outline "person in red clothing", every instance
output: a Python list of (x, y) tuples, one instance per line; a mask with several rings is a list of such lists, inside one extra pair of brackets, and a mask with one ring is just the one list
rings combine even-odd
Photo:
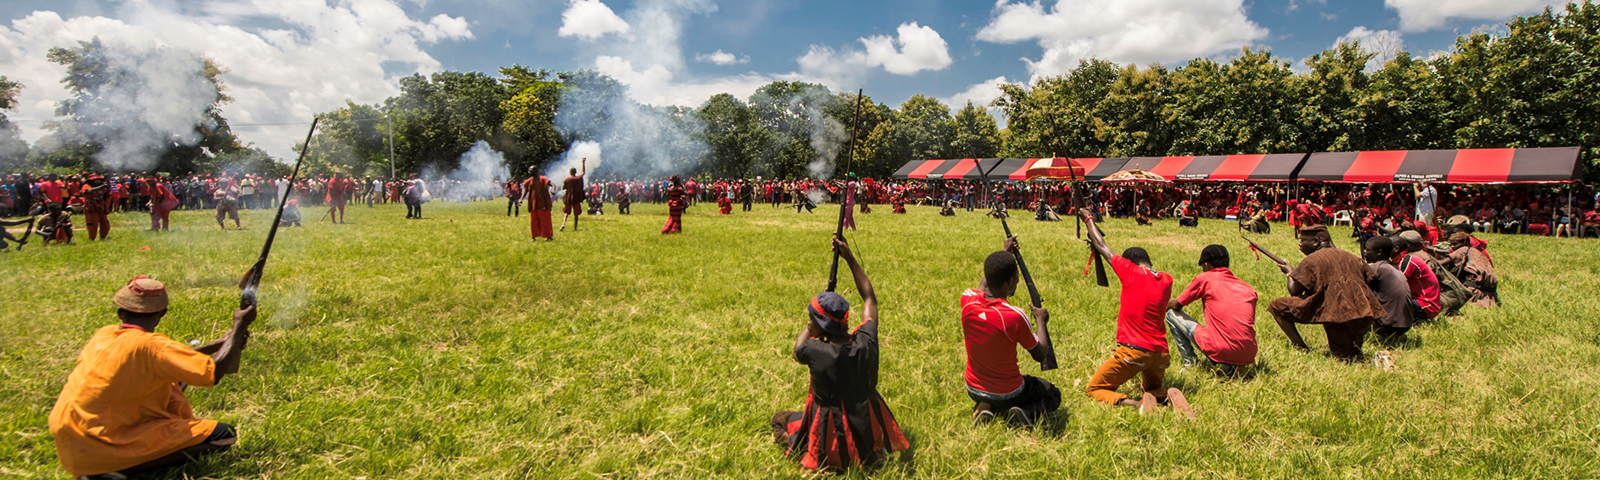
[(520, 216), (520, 207), (523, 195), (521, 185), (514, 180), (509, 180), (502, 185), (507, 199), (508, 199), (507, 216)]
[(149, 194), (149, 208), (151, 220), (151, 226), (150, 231), (170, 231), (170, 211), (175, 208), (179, 203), (175, 195), (158, 176), (150, 176), (145, 179), (146, 190)]
[(992, 253), (985, 259), (983, 275), (977, 288), (966, 290), (960, 298), (962, 324), (967, 361), (964, 376), (968, 395), (976, 403), (973, 415), (975, 423), (985, 423), (993, 419), (996, 411), (1006, 413), (1011, 421), (1031, 427), (1038, 418), (1059, 408), (1061, 397), (1059, 389), (1048, 381), (1019, 373), (1016, 347), (1024, 348), (1035, 360), (1042, 360), (1047, 353), (1039, 339), (1048, 321), (1048, 310), (1035, 307), (1032, 313), (1039, 325), (1031, 328), (1028, 313), (1005, 300), (1016, 292), (1020, 277), (1015, 255), (1016, 244), (1014, 236), (1003, 243), (1002, 250)]
[(1408, 230), (1400, 233), (1393, 241), (1396, 256), (1393, 260), (1394, 265), (1402, 272), (1407, 281), (1409, 290), (1412, 296), (1413, 319), (1419, 322), (1433, 319), (1443, 308), (1440, 300), (1441, 290), (1440, 283), (1436, 275), (1425, 260), (1409, 253), (1411, 244), (1420, 244), (1421, 238), (1417, 232)]
[(52, 204), (59, 206), (65, 206), (66, 186), (55, 174), (50, 174), (40, 184), (40, 191), (45, 197), (47, 205)]
[(812, 298), (807, 308), (809, 318), (795, 340), (792, 352), (795, 361), (808, 367), (810, 384), (803, 411), (780, 411), (769, 422), (776, 441), (786, 445), (786, 454), (798, 457), (803, 468), (839, 470), (855, 465), (872, 466), (887, 458), (890, 452), (909, 450), (910, 445), (889, 407), (877, 390), (880, 354), (878, 305), (870, 280), (842, 237), (832, 239), (833, 250), (848, 264), (863, 302), (862, 322), (852, 331), (849, 327), (849, 302), (835, 292), (822, 292)]
[(102, 240), (106, 239), (110, 229), (108, 217), (111, 207), (110, 188), (99, 175), (91, 175), (87, 183), (81, 188), (80, 195), (84, 200), (85, 227), (90, 240)]
[(688, 204), (682, 182), (677, 175), (670, 177), (671, 187), (667, 190), (669, 213), (669, 218), (667, 222), (663, 227), (661, 234), (676, 234), (682, 232), (682, 215)]
[[(1177, 389), (1163, 389), (1165, 369), (1170, 365), (1164, 320), (1171, 298), (1172, 277), (1164, 272), (1155, 271), (1147, 252), (1139, 247), (1130, 247), (1118, 256), (1108, 246), (1087, 208), (1077, 212), (1086, 224), (1092, 246), (1113, 268), (1122, 286), (1116, 333), (1116, 347), (1111, 356), (1092, 376), (1086, 389), (1087, 395), (1105, 405), (1139, 407), (1141, 413), (1152, 413), (1159, 403), (1171, 403), (1179, 411), (1192, 416), (1186, 400)], [(1138, 403), (1116, 390), (1135, 376), (1142, 377), (1141, 389), (1144, 393)]]
[(551, 179), (537, 173), (535, 166), (529, 166), (529, 172), (530, 176), (522, 182), (521, 191), (526, 198), (530, 214), (530, 226), (532, 239), (543, 238), (553, 241), (552, 207)]
[(338, 224), (345, 224), (344, 217), (346, 202), (346, 195), (354, 186), (351, 180), (347, 178), (341, 178), (336, 172), (327, 182), (325, 199), (330, 207), (326, 215), (333, 219), (335, 212), (337, 212), (337, 217), (333, 223)]
[(569, 216), (573, 218), (574, 231), (578, 231), (578, 218), (583, 214), (583, 204), (585, 199), (584, 178), (586, 174), (586, 157), (580, 160), (584, 172), (580, 174), (576, 168), (569, 168), (569, 176), (563, 182), (564, 195), (563, 222), (559, 229), (564, 231), (566, 221)]
[[(1166, 321), (1185, 366), (1194, 366), (1198, 360), (1197, 352), (1218, 365), (1221, 374), (1228, 375), (1239, 373), (1240, 368), (1253, 364), (1258, 350), (1254, 325), (1258, 293), (1248, 284), (1234, 276), (1229, 268), (1230, 256), (1226, 248), (1220, 245), (1209, 245), (1202, 250), (1198, 263), (1202, 270), (1180, 294), (1169, 302)], [(1202, 299), (1204, 324), (1199, 324), (1183, 311), (1184, 306)]]

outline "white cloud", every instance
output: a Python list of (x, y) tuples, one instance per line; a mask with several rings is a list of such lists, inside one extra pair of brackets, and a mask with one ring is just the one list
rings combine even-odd
[(595, 40), (611, 33), (625, 34), (631, 30), (630, 25), (599, 0), (572, 0), (570, 6), (563, 12), (562, 17), (563, 22), (558, 31), (558, 35), (564, 37), (575, 36), (589, 40)]
[(899, 25), (895, 38), (881, 35), (860, 38), (865, 51), (837, 51), (828, 46), (812, 45), (805, 54), (798, 59), (802, 71), (809, 75), (832, 79), (844, 83), (852, 83), (869, 69), (881, 66), (888, 72), (900, 75), (911, 75), (924, 70), (942, 70), (952, 63), (947, 44), (934, 29), (911, 22)]
[(1076, 67), (1079, 61), (1093, 57), (1121, 63), (1170, 62), (1217, 54), (1244, 47), (1267, 36), (1268, 31), (1246, 17), (1241, 0), (1058, 0), (1048, 9), (1039, 1), (1014, 3), (1010, 0), (998, 0), (991, 21), (976, 35), (979, 40), (1000, 43), (1035, 41), (1045, 50), (1040, 60), (1024, 59), (1035, 78), (1062, 74)]
[(629, 87), (630, 96), (640, 103), (659, 106), (671, 105), (697, 107), (716, 94), (728, 93), (742, 100), (747, 98), (760, 87), (774, 81), (800, 79), (789, 75), (766, 75), (753, 73), (679, 82), (673, 72), (659, 64), (636, 70), (630, 61), (614, 56), (598, 56), (594, 65), (596, 71), (608, 75)]
[(1385, 0), (1386, 7), (1395, 10), (1400, 18), (1401, 31), (1420, 32), (1444, 27), (1447, 21), (1459, 19), (1472, 20), (1502, 20), (1511, 16), (1537, 12), (1548, 6), (1568, 4), (1566, 0)]
[(981, 108), (990, 109), (989, 103), (1002, 96), (1000, 85), (1017, 83), (1008, 81), (1004, 75), (969, 86), (967, 90), (957, 93), (950, 97), (942, 100), (953, 109), (963, 108), (968, 101)]
[[(343, 0), (330, 5), (320, 1), (258, 2), (201, 17), (178, 14), (145, 0), (132, 0), (117, 10), (116, 17), (86, 16), (67, 19), (52, 11), (38, 11), (0, 27), (0, 72), (27, 85), (20, 95), (20, 105), (12, 119), (51, 120), (56, 103), (69, 96), (59, 82), (66, 70), (44, 59), (48, 49), (94, 38), (138, 47), (165, 46), (196, 50), (229, 70), (221, 78), (235, 102), (222, 106), (222, 112), (244, 141), (252, 142), (281, 158), (291, 156), (290, 147), (304, 138), (306, 125), (249, 126), (249, 124), (308, 123), (314, 114), (342, 107), (346, 100), (373, 104), (397, 93), (397, 76), (438, 71), (441, 63), (421, 49), (420, 44), (473, 37), (467, 20), (440, 15), (425, 21), (411, 19), (391, 0)], [(284, 27), (249, 30), (218, 22), (257, 17)], [(44, 134), (35, 122), (22, 122), (25, 138), (33, 142)], [(401, 66), (393, 76), (385, 73), (384, 64)]]
[(1396, 57), (1399, 52), (1404, 50), (1404, 43), (1400, 32), (1391, 30), (1371, 30), (1363, 26), (1357, 26), (1348, 33), (1338, 38), (1334, 44), (1349, 42), (1358, 42), (1363, 50), (1376, 54), (1366, 65), (1367, 71), (1373, 71), (1379, 69), (1390, 60)]
[(719, 49), (714, 52), (707, 54), (700, 54), (696, 56), (696, 61), (705, 62), (721, 65), (741, 64), (748, 63), (750, 57), (746, 56), (738, 56), (730, 53), (724, 52)]

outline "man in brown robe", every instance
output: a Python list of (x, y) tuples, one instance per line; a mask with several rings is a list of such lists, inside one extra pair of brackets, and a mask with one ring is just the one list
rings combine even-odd
[(1284, 263), (1278, 264), (1287, 277), (1287, 289), (1292, 296), (1274, 299), (1269, 306), (1269, 311), (1294, 347), (1309, 351), (1295, 324), (1321, 324), (1325, 328), (1331, 355), (1351, 363), (1363, 359), (1361, 347), (1374, 321), (1386, 315), (1385, 309), (1367, 285), (1374, 279), (1373, 270), (1358, 256), (1335, 248), (1326, 227), (1316, 225), (1301, 228), (1300, 249), (1306, 256), (1296, 268)]
[(1492, 262), (1481, 250), (1472, 246), (1472, 236), (1463, 232), (1456, 232), (1450, 236), (1451, 250), (1449, 255), (1442, 263), (1471, 293), (1470, 303), (1479, 307), (1490, 308), (1497, 306), (1498, 302), (1497, 286), (1498, 282)]
[(580, 161), (583, 168), (582, 174), (575, 168), (569, 168), (569, 177), (563, 180), (564, 197), (563, 222), (559, 229), (564, 231), (568, 217), (573, 219), (574, 232), (578, 231), (578, 219), (583, 213), (583, 204), (586, 199), (586, 193), (584, 187), (584, 178), (586, 174), (586, 157)]

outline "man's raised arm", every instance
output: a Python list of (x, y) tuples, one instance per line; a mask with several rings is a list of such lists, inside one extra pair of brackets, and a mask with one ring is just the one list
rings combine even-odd
[(851, 270), (858, 292), (863, 297), (863, 322), (878, 320), (878, 307), (874, 291), (869, 279), (850, 249), (846, 241), (841, 237), (836, 236), (833, 241), (834, 250), (846, 261)]
[(221, 345), (213, 356), (215, 362), (213, 384), (220, 384), (223, 377), (236, 373), (239, 369), (239, 364), (242, 357), (242, 353), (247, 343), (249, 335), (248, 327), (255, 319), (257, 314), (254, 305), (243, 309), (235, 310), (233, 314), (233, 326), (223, 340)]

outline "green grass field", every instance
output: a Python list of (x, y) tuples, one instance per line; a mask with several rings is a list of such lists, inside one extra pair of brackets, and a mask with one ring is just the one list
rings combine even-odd
[[(237, 424), (242, 443), (225, 455), (165, 472), (155, 478), (788, 478), (809, 476), (772, 443), (766, 422), (776, 410), (798, 408), (808, 387), (805, 370), (788, 356), (808, 298), (825, 287), (835, 207), (810, 215), (758, 206), (753, 213), (718, 217), (709, 203), (689, 210), (683, 236), (658, 236), (665, 207), (639, 204), (633, 216), (584, 217), (583, 232), (558, 232), (555, 243), (529, 242), (527, 217), (506, 218), (501, 202), (427, 205), (425, 221), (407, 221), (401, 206), (351, 207), (348, 225), (314, 224), (280, 232), (263, 288), (263, 309), (241, 371), (216, 388), (188, 390), (198, 415)], [(1063, 408), (1051, 427), (1029, 432), (996, 425), (973, 427), (961, 376), (964, 362), (957, 297), (978, 280), (982, 258), (1001, 244), (1000, 224), (977, 213), (945, 218), (929, 207), (894, 216), (884, 207), (857, 218), (862, 230), (848, 235), (880, 294), (883, 393), (915, 448), (881, 469), (846, 476), (893, 478), (1593, 478), (1600, 475), (1600, 389), (1600, 250), (1596, 241), (1486, 235), (1500, 272), (1504, 305), (1416, 328), (1417, 345), (1394, 353), (1399, 369), (1390, 373), (1329, 359), (1320, 329), (1304, 328), (1313, 353), (1293, 351), (1265, 311), (1267, 300), (1284, 294), (1283, 278), (1269, 261), (1254, 261), (1229, 222), (1203, 220), (1199, 230), (1111, 221), (1106, 227), (1113, 249), (1143, 245), (1180, 290), (1197, 272), (1198, 250), (1211, 242), (1230, 247), (1235, 272), (1258, 289), (1259, 375), (1247, 380), (1221, 380), (1203, 370), (1168, 370), (1168, 384), (1182, 388), (1202, 412), (1198, 422), (1100, 406), (1082, 394), (1082, 385), (1112, 348), (1117, 289), (1098, 288), (1082, 273), (1088, 251), (1074, 239), (1073, 222), (1012, 221), (1053, 318), (1051, 328), (1061, 368), (1041, 375), (1063, 389)], [(94, 329), (116, 321), (110, 295), (133, 275), (151, 274), (168, 283), (174, 303), (158, 331), (180, 341), (220, 336), (238, 296), (235, 282), (257, 255), (271, 212), (245, 212), (247, 230), (218, 232), (208, 212), (175, 212), (173, 233), (144, 232), (145, 215), (118, 215), (110, 242), (44, 247), (0, 255), (0, 478), (63, 478), (45, 420), (80, 348)], [(1300, 257), (1284, 225), (1256, 239), (1294, 262)], [(840, 292), (860, 306), (846, 274)], [(1348, 228), (1339, 228), (1337, 244), (1349, 251)], [(1021, 353), (1024, 373), (1040, 374)]]

